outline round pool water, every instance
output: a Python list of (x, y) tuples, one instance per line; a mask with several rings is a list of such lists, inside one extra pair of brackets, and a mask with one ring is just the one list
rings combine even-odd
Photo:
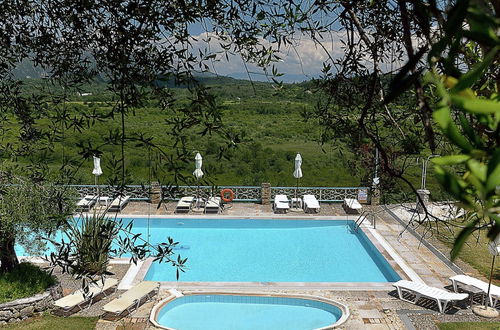
[(347, 308), (332, 301), (328, 302), (298, 297), (220, 294), (194, 294), (180, 297), (166, 302), (160, 302), (152, 312), (152, 321), (162, 328), (182, 330), (197, 330), (202, 329), (206, 330), (225, 329), (239, 330), (270, 329), (305, 330), (325, 328), (329, 328), (344, 322), (348, 315)]

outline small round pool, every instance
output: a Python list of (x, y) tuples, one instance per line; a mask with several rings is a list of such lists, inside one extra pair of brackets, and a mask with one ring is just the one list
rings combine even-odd
[(187, 330), (197, 330), (202, 329), (207, 330), (232, 329), (237, 330), (272, 329), (302, 330), (321, 329), (330, 329), (339, 325), (347, 319), (349, 313), (347, 307), (331, 300), (302, 296), (262, 295), (216, 294), (189, 294), (175, 299), (167, 298), (156, 305), (151, 314), (151, 321), (158, 327), (166, 329)]

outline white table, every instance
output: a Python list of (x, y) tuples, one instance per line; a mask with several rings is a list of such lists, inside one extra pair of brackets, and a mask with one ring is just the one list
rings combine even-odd
[(291, 198), (291, 207), (294, 208), (294, 207), (297, 208), (302, 208), (302, 199), (300, 198)]
[(110, 197), (108, 196), (100, 196), (98, 202), (100, 206), (105, 205), (106, 209), (109, 205)]

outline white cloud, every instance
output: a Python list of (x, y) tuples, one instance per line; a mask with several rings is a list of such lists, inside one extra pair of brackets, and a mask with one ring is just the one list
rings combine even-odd
[[(280, 78), (285, 81), (299, 81), (308, 79), (319, 76), (325, 62), (338, 59), (344, 56), (344, 51), (341, 40), (346, 38), (346, 31), (330, 31), (329, 33), (325, 33), (321, 36), (317, 36), (315, 40), (304, 34), (295, 34), (293, 44), (281, 48), (278, 54), (282, 60), (274, 64), (278, 71), (286, 75)], [(220, 75), (229, 76), (236, 76), (240, 78), (247, 78), (247, 68), (254, 80), (264, 80), (268, 79), (263, 73), (262, 69), (253, 64), (249, 63), (245, 65), (240, 55), (228, 55), (228, 60), (222, 53), (222, 49), (217, 36), (211, 33), (203, 33), (197, 36), (193, 36), (192, 43), (193, 52), (197, 54), (199, 50), (209, 49), (211, 52), (218, 53), (217, 60), (210, 64), (210, 70)], [(396, 63), (391, 66), (390, 63), (381, 63), (381, 67), (382, 71), (388, 71), (400, 66), (405, 63)], [(261, 39), (262, 45), (268, 47), (272, 45), (273, 49), (277, 49), (277, 45)], [(368, 53), (365, 58), (365, 64), (368, 68), (372, 66)], [(353, 38), (358, 38), (355, 34)], [(321, 46), (317, 43), (321, 41)]]
[[(293, 45), (282, 48), (278, 54), (282, 60), (278, 62), (274, 63), (279, 72), (286, 74), (282, 79), (286, 81), (293, 80), (291, 81), (303, 80), (318, 76), (323, 68), (323, 64), (328, 58), (327, 52), (321, 47), (316, 45), (315, 41), (303, 34), (299, 37), (295, 36), (295, 41)], [(240, 75), (246, 72), (246, 68), (240, 55), (229, 55), (227, 61), (224, 54), (220, 53), (212, 64), (210, 69), (218, 74), (231, 76)], [(203, 33), (197, 36), (193, 36), (192, 43), (193, 52), (196, 53), (200, 50), (210, 49), (211, 52), (222, 52), (219, 41), (215, 35), (207, 33)], [(338, 38), (322, 39), (323, 46), (327, 49), (331, 56), (338, 57), (343, 55), (340, 45), (340, 38), (336, 36)], [(263, 73), (262, 69), (251, 63), (247, 63), (247, 67), (252, 76), (252, 79), (258, 79), (257, 73)], [(276, 49), (278, 45), (263, 41), (261, 42), (267, 47), (272, 46)], [(290, 79), (286, 79), (288, 74)], [(211, 41), (207, 42), (208, 38)]]

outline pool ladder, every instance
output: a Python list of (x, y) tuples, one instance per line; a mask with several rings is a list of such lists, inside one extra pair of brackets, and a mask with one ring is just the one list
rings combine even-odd
[(356, 221), (354, 227), (354, 231), (357, 232), (359, 228), (364, 221), (370, 217), (371, 218), (371, 222), (373, 226), (374, 229), (376, 229), (376, 219), (375, 215), (379, 212), (371, 212), (367, 210), (364, 210), (359, 216)]

